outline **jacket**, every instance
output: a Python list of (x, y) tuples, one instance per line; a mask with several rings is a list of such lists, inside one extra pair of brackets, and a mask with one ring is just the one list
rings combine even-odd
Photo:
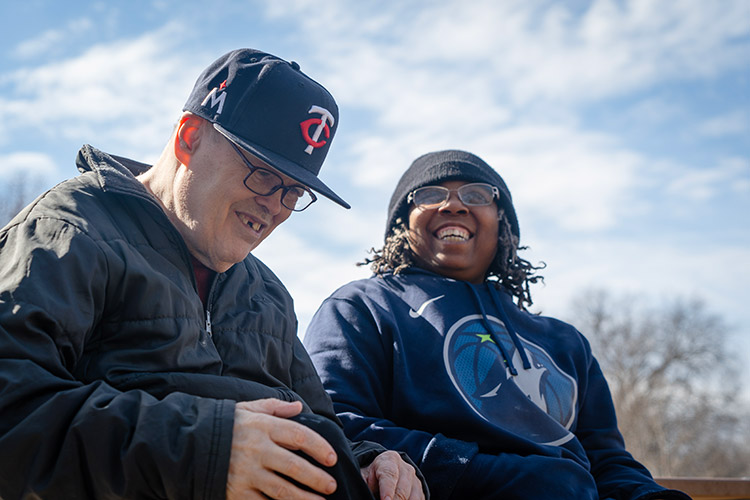
[(688, 498), (680, 492), (668, 492), (653, 481), (648, 471), (627, 452), (616, 422), (610, 391), (587, 341), (574, 327), (552, 318), (530, 314), (516, 307), (511, 297), (490, 281), (478, 286), (414, 268), (398, 273), (351, 282), (331, 295), (312, 318), (304, 341), (350, 439), (368, 439), (408, 453), (425, 475), (434, 498), (508, 498), (572, 500), (598, 499), (639, 500), (650, 498)]
[[(188, 248), (154, 197), (133, 177), (149, 166), (109, 155), (85, 145), (78, 154), (77, 165), (82, 173), (40, 196), (0, 231), (0, 496), (6, 500), (36, 495), (43, 498), (224, 498), (236, 401), (270, 398), (303, 402), (304, 409), (338, 421), (313, 366), (297, 335), (292, 299), (275, 275), (252, 254), (214, 279), (205, 309), (198, 295)], [(363, 464), (383, 449), (367, 442), (354, 450)]]

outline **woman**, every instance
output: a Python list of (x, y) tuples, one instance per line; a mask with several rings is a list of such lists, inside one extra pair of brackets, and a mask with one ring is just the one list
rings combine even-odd
[(502, 498), (587, 500), (592, 499), (686, 499), (687, 495), (657, 486), (646, 469), (625, 450), (607, 385), (586, 339), (571, 326), (555, 319), (531, 314), (525, 308), (531, 304), (529, 284), (538, 281), (537, 268), (519, 257), (519, 226), (508, 188), (500, 176), (479, 157), (465, 152), (452, 150), (429, 153), (416, 159), (402, 177), (391, 198), (384, 247), (363, 263), (371, 265), (375, 276), (342, 287), (324, 302), (310, 324), (304, 340), (350, 439), (377, 441), (389, 448), (405, 451), (421, 467), (435, 499)]

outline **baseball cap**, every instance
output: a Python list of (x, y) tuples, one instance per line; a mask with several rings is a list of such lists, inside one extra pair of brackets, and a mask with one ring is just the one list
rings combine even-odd
[(331, 94), (322, 86), (303, 73), (298, 64), (261, 51), (246, 48), (232, 51), (220, 57), (201, 73), (183, 109), (210, 121), (218, 131), (237, 144), (281, 172), (346, 208), (351, 207), (317, 177), (329, 149), (338, 125), (338, 108)]

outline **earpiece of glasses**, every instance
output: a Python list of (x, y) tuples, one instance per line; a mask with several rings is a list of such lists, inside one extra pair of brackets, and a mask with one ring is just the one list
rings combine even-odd
[(309, 207), (317, 198), (313, 192), (303, 185), (284, 185), (281, 177), (271, 170), (253, 165), (240, 150), (236, 144), (227, 138), (227, 140), (237, 153), (250, 171), (245, 177), (243, 181), (246, 188), (252, 192), (261, 196), (269, 196), (281, 189), (282, 191), (281, 201), (282, 205), (288, 209), (295, 211), (302, 211)]
[(442, 186), (427, 186), (415, 189), (407, 196), (407, 202), (412, 202), (417, 206), (425, 208), (431, 208), (439, 206), (448, 201), (451, 193), (455, 192), (462, 203), (468, 206), (484, 206), (493, 203), (494, 199), (499, 198), (499, 190), (494, 186), (484, 183), (470, 183), (459, 187), (458, 189), (451, 190)]

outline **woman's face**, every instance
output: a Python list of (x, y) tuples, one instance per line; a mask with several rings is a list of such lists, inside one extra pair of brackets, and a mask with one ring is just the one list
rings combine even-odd
[[(412, 205), (409, 210), (408, 225), (408, 238), (418, 266), (444, 276), (473, 283), (482, 283), (495, 256), (498, 242), (498, 207), (495, 202), (482, 206), (467, 206), (462, 203), (455, 192), (451, 192), (448, 200), (438, 207), (425, 208)], [(468, 182), (462, 181), (448, 181), (438, 184), (453, 191)]]

